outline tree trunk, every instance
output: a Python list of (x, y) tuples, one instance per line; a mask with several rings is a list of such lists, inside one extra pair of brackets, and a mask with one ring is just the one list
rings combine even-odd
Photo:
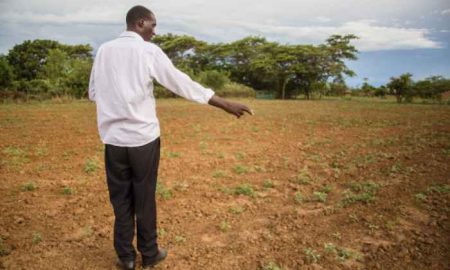
[(285, 97), (285, 91), (288, 79), (286, 78), (284, 78), (282, 84), (282, 90), (281, 88), (282, 92), (281, 90), (282, 94), (282, 98), (284, 101)]

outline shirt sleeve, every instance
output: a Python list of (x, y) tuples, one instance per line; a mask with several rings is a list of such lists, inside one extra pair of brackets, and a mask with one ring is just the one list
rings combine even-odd
[(174, 93), (187, 99), (202, 104), (207, 104), (210, 98), (215, 94), (213, 90), (204, 87), (191, 79), (188, 75), (176, 68), (166, 54), (158, 47), (157, 47), (156, 51), (151, 60), (150, 68), (152, 77), (159, 83)]
[(94, 76), (94, 64), (96, 63), (93, 63), (92, 67), (89, 81), (88, 94), (90, 100), (94, 102), (96, 101), (95, 96)]

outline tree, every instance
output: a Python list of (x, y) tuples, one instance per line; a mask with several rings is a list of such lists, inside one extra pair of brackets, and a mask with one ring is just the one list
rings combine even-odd
[(5, 55), (0, 55), (0, 89), (4, 89), (10, 86), (14, 78), (14, 75), (13, 70), (8, 61)]
[(407, 102), (412, 100), (412, 88), (413, 82), (411, 78), (412, 74), (408, 73), (404, 73), (406, 74), (403, 74), (398, 77), (391, 77), (390, 82), (386, 86), (390, 89), (391, 93), (395, 95), (398, 103), (401, 103), (407, 96), (408, 98)]
[(450, 80), (445, 78), (441, 76), (432, 76), (423, 80), (417, 81), (414, 85), (414, 90), (415, 94), (422, 98), (429, 98), (438, 100), (442, 100), (442, 93), (450, 90)]

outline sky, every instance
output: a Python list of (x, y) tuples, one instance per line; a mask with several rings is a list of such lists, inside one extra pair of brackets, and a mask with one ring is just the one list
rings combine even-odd
[(74, 1), (38, 0), (0, 0), (0, 54), (6, 54), (15, 44), (19, 44), (26, 40), (41, 39), (51, 39), (67, 44), (89, 44), (96, 50), (102, 43), (118, 36), (125, 28), (125, 13), (134, 5), (144, 5), (155, 13), (158, 25), (156, 29), (157, 34), (173, 33), (191, 35), (198, 39), (212, 43), (233, 41), (248, 36), (264, 36), (270, 41), (276, 41), (283, 44), (321, 44), (332, 34), (354, 34), (360, 38), (352, 43), (359, 51), (358, 60), (346, 62), (348, 66), (356, 72), (357, 76), (345, 79), (349, 85), (355, 87), (360, 86), (366, 77), (370, 84), (377, 86), (387, 83), (391, 77), (407, 72), (411, 73), (416, 81), (436, 74), (450, 78), (450, 0), (267, 0), (229, 0), (225, 1), (201, 0), (156, 0), (150, 1), (118, 0), (80, 0)]

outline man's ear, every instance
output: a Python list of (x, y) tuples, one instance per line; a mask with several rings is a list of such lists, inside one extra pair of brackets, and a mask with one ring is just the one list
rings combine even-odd
[(145, 22), (145, 20), (144, 19), (140, 19), (137, 23), (137, 26), (141, 28), (144, 26)]

